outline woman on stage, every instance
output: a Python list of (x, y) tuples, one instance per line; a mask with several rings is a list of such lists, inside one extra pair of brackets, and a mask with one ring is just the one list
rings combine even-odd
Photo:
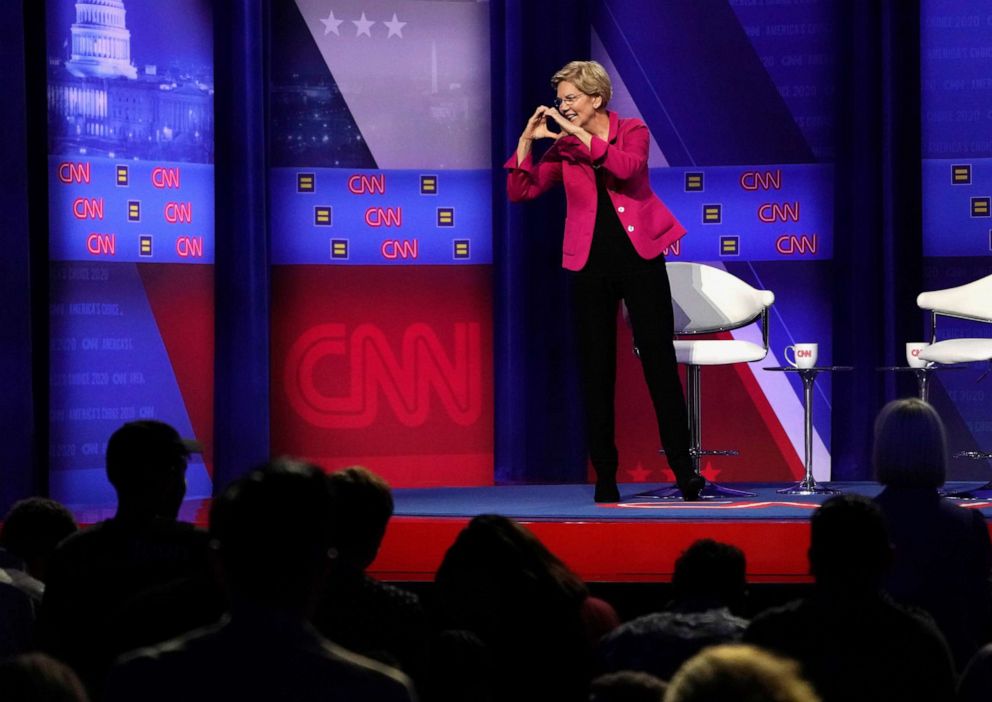
[[(686, 232), (650, 187), (648, 169), (649, 132), (638, 119), (622, 119), (606, 108), (613, 91), (606, 70), (596, 61), (572, 61), (556, 73), (551, 81), (558, 94), (553, 107), (539, 106), (528, 121), (508, 162), (508, 196), (513, 203), (535, 198), (561, 182), (568, 202), (563, 245), (563, 267), (573, 272), (578, 337), (582, 360), (582, 381), (586, 410), (586, 433), (590, 457), (597, 475), (595, 502), (618, 502), (617, 482), (618, 456), (615, 440), (616, 319), (620, 299), (625, 302), (657, 419), (662, 444), (684, 500), (697, 500), (706, 482), (694, 472), (689, 450), (688, 418), (673, 345), (673, 310), (663, 251)], [(551, 139), (555, 141), (536, 165), (531, 153), (534, 140)], [(560, 131), (549, 129), (552, 121)]]

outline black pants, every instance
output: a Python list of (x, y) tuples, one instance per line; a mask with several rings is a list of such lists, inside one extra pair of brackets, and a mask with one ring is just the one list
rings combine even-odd
[(586, 434), (590, 457), (598, 472), (616, 470), (618, 462), (615, 434), (616, 329), (619, 301), (624, 300), (628, 309), (634, 337), (657, 419), (661, 444), (679, 483), (692, 476), (692, 465), (689, 456), (690, 441), (687, 410), (672, 341), (674, 322), (669, 281), (663, 264), (660, 260), (657, 266), (634, 273), (598, 275), (579, 272), (574, 277), (574, 297), (578, 339), (582, 364), (582, 382), (586, 411)]

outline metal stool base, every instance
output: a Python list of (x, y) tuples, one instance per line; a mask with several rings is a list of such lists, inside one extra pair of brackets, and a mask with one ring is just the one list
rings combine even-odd
[(840, 494), (840, 490), (828, 487), (817, 483), (811, 477), (798, 482), (789, 487), (777, 490), (777, 494), (810, 496), (813, 495), (821, 495)]
[[(984, 485), (973, 490), (968, 490), (944, 494), (949, 498), (963, 500), (985, 500), (992, 499), (992, 480)], [(974, 451), (963, 451), (954, 454), (954, 458), (967, 458), (975, 460), (992, 460), (992, 452)]]
[(945, 493), (945, 497), (958, 500), (987, 500), (992, 499), (992, 481), (982, 486), (973, 490), (969, 490), (950, 493)]

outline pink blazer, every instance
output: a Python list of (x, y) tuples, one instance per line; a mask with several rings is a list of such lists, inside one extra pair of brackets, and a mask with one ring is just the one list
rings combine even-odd
[(651, 189), (648, 174), (649, 131), (644, 123), (636, 119), (619, 119), (615, 112), (608, 112), (610, 123), (608, 142), (594, 136), (588, 149), (574, 136), (562, 137), (555, 142), (535, 166), (530, 154), (518, 165), (515, 153), (503, 166), (508, 169), (507, 186), (509, 200), (516, 202), (534, 199), (561, 181), (564, 185), (567, 203), (562, 265), (568, 270), (581, 270), (588, 260), (596, 217), (597, 197), (594, 167), (603, 168), (608, 173), (607, 189), (620, 221), (638, 254), (645, 259), (653, 259), (687, 232)]

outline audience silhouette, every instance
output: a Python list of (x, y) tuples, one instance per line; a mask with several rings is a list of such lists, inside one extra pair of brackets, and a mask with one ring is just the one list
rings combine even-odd
[(958, 702), (988, 702), (992, 697), (992, 643), (988, 643), (977, 652), (965, 668), (959, 681), (957, 698)]
[(346, 648), (401, 669), (416, 680), (420, 679), (426, 666), (429, 639), (427, 617), (417, 597), (411, 593), (368, 576), (365, 571), (376, 557), (393, 511), (393, 502), (389, 486), (382, 478), (363, 467), (351, 467), (331, 474), (329, 478), (334, 505), (333, 514), (338, 535), (338, 559), (328, 578), (314, 618), (314, 624), (323, 635)]
[(610, 615), (601, 616), (604, 602), (590, 598), (585, 585), (527, 529), (498, 514), (475, 516), (447, 552), (434, 580), (441, 627), (471, 631), (487, 646), (498, 672), (496, 699), (541, 700), (554, 699), (562, 701), (584, 699), (589, 679), (590, 641), (605, 632), (589, 633), (587, 627), (601, 628)]
[[(39, 618), (39, 635), (44, 649), (73, 667), (83, 680), (93, 697), (98, 698), (101, 685), (112, 660), (136, 641), (121, 642), (119, 616), (132, 600), (150, 589), (193, 578), (206, 583), (209, 579), (207, 534), (193, 525), (176, 521), (186, 487), (185, 474), (189, 452), (199, 450), (197, 443), (183, 440), (174, 428), (162, 422), (149, 420), (126, 423), (111, 435), (106, 450), (107, 477), (119, 497), (115, 517), (82, 530), (62, 541), (53, 555)], [(148, 632), (151, 639), (139, 643), (153, 643), (161, 633), (176, 635), (188, 629), (191, 622), (183, 615), (186, 609), (177, 601), (162, 618), (172, 630)]]
[(662, 702), (668, 685), (663, 680), (644, 672), (625, 670), (602, 675), (593, 680), (590, 686), (589, 702)]
[[(69, 511), (54, 501), (35, 497), (15, 504), (0, 528), (0, 700), (189, 702), (351, 699), (401, 702), (415, 698), (414, 681), (425, 702), (658, 702), (700, 702), (714, 700), (797, 702), (945, 702), (955, 698), (955, 664), (964, 671), (957, 693), (961, 702), (992, 699), (992, 552), (986, 520), (978, 509), (966, 510), (939, 494), (946, 473), (946, 440), (940, 419), (929, 405), (914, 399), (887, 404), (876, 422), (873, 462), (883, 489), (875, 501), (852, 494), (831, 497), (811, 516), (808, 558), (814, 582), (807, 597), (758, 614), (751, 623), (739, 616), (747, 592), (745, 555), (739, 548), (705, 538), (694, 543), (675, 561), (672, 601), (663, 610), (620, 624), (616, 612), (527, 529), (502, 515), (478, 515), (458, 534), (437, 571), (426, 612), (417, 596), (369, 576), (395, 507), (388, 483), (357, 465), (328, 475), (319, 467), (291, 459), (276, 459), (229, 485), (211, 504), (209, 533), (177, 521), (189, 455), (200, 448), (160, 421), (126, 423), (109, 438), (106, 473), (119, 498), (115, 517), (79, 531)], [(47, 653), (29, 653), (36, 642)]]
[(496, 702), (498, 689), (497, 679), (503, 673), (497, 669), (494, 657), (488, 646), (471, 631), (449, 629), (438, 633), (432, 642), (428, 671), (422, 697), (431, 702), (463, 702), (468, 699), (474, 702)]
[(742, 606), (746, 594), (745, 555), (737, 547), (704, 538), (692, 544), (676, 561), (673, 577), (674, 599), (664, 611), (643, 616), (623, 624), (601, 640), (598, 651), (600, 664), (605, 671), (635, 670), (649, 673), (667, 681), (683, 663), (707, 646), (739, 640), (749, 622), (731, 612)]
[(825, 702), (915, 702), (939, 702), (954, 698), (954, 670), (947, 644), (929, 616), (921, 611), (907, 609), (891, 600), (880, 587), (893, 557), (881, 510), (870, 499), (857, 495), (838, 495), (827, 500), (812, 516), (809, 560), (816, 588), (810, 597), (758, 614), (745, 632), (744, 640), (796, 659)]
[(88, 702), (89, 698), (81, 681), (70, 667), (45, 654), (35, 652), (16, 656), (0, 662), (0, 699), (11, 702)]
[(254, 471), (227, 488), (213, 503), (210, 516), (210, 534), (229, 605), (229, 614), (218, 623), (164, 643), (132, 653), (115, 666), (108, 681), (106, 700), (158, 702), (236, 700), (240, 702), (287, 700), (303, 702), (329, 699), (399, 701), (413, 698), (409, 681), (401, 672), (351, 652), (324, 639), (308, 622), (321, 594), (323, 583), (338, 554), (333, 512), (335, 505), (327, 477), (319, 467), (282, 458)]
[(0, 579), (4, 576), (16, 587), (28, 594), (36, 603), (40, 604), (50, 561), (57, 545), (79, 529), (75, 520), (68, 508), (53, 500), (39, 497), (33, 497), (16, 502), (4, 518), (0, 536)]
[(992, 545), (986, 520), (979, 510), (963, 508), (937, 493), (945, 478), (947, 454), (944, 428), (940, 417), (931, 406), (918, 399), (903, 399), (887, 404), (876, 420), (873, 460), (878, 481), (885, 487), (876, 500), (883, 513), (894, 548), (893, 566), (885, 582), (887, 591), (899, 602), (923, 608), (930, 613), (946, 638), (959, 669), (964, 667), (982, 644), (992, 640)]
[(77, 530), (76, 521), (64, 506), (50, 499), (34, 497), (16, 502), (5, 516), (0, 534), (0, 659), (28, 651), (34, 645), (37, 609), (42, 599), (49, 562), (58, 543)]
[(664, 700), (670, 702), (819, 702), (819, 698), (809, 684), (802, 677), (797, 664), (752, 646), (737, 644), (730, 644), (707, 648), (688, 661), (676, 674), (668, 687)]
[(34, 641), (36, 623), (34, 606), (30, 596), (10, 582), (0, 580), (0, 660), (26, 652), (30, 649)]

